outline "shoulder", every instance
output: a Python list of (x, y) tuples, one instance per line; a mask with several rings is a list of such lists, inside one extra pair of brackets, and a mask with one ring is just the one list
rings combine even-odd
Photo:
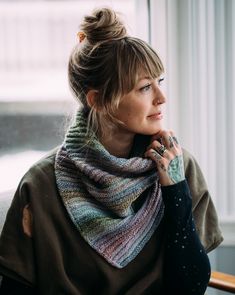
[(202, 186), (206, 186), (205, 180), (201, 169), (197, 161), (193, 155), (188, 151), (185, 149), (183, 149), (183, 153), (184, 165), (186, 180), (187, 178), (188, 182), (197, 182), (197, 186), (200, 183), (204, 185)]
[(197, 164), (196, 160), (192, 154), (187, 150), (184, 148), (182, 148), (183, 154), (184, 163), (185, 167), (186, 168), (191, 165)]
[(47, 154), (34, 164), (32, 166), (29, 170), (29, 172), (31, 172), (38, 169), (43, 169), (45, 170), (50, 169), (54, 167), (55, 159), (56, 154), (59, 148), (60, 147), (56, 147), (48, 152)]
[(17, 191), (21, 194), (23, 194), (33, 192), (33, 195), (37, 194), (37, 192), (40, 192), (54, 188), (56, 185), (55, 175), (54, 168), (55, 158), (58, 148), (58, 147), (50, 151), (42, 158), (30, 167), (29, 169), (22, 178), (19, 184)]
[(199, 165), (194, 156), (188, 151), (184, 149), (183, 148), (184, 167), (185, 173), (185, 177), (188, 183), (191, 193), (193, 200), (193, 207), (195, 207), (198, 202), (199, 202), (201, 198), (206, 196), (207, 202), (210, 198), (210, 196), (205, 178)]
[(54, 168), (55, 158), (58, 148), (57, 146), (56, 148), (55, 148), (47, 153), (47, 154), (38, 161), (31, 166), (24, 176), (23, 179), (27, 179), (33, 177), (48, 176), (46, 177), (53, 175), (54, 173)]
[(54, 203), (59, 199), (58, 194), (55, 175), (54, 167), (55, 159), (58, 148), (51, 151), (33, 165), (31, 167), (22, 178), (15, 193), (13, 200), (13, 207), (17, 210), (23, 211), (22, 209), (29, 205), (35, 219), (39, 219), (40, 215), (45, 216), (47, 211), (51, 213), (54, 207), (51, 204), (52, 199)]
[(184, 161), (185, 169), (185, 176), (187, 180), (190, 190), (192, 197), (192, 206), (194, 219), (199, 237), (201, 241), (207, 252), (211, 251), (221, 243), (223, 239), (219, 226), (217, 213), (213, 203), (212, 199), (208, 190), (206, 181), (200, 167), (195, 159), (188, 151), (184, 149), (183, 152)]

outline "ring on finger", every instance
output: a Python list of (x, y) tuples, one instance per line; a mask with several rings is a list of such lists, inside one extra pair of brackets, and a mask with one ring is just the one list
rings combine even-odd
[(162, 145), (158, 148), (157, 149), (158, 153), (161, 155), (163, 155), (166, 151), (167, 150), (165, 146), (163, 145)]

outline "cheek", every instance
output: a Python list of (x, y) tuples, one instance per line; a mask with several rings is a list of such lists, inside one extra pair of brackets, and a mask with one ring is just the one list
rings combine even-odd
[(125, 122), (131, 120), (131, 119), (133, 116), (135, 112), (134, 113), (134, 108), (131, 108), (133, 107), (123, 105), (123, 106), (119, 108), (117, 115), (117, 118), (122, 121)]
[(133, 112), (127, 111), (125, 111), (121, 117), (122, 122), (127, 125), (131, 123), (134, 119), (134, 117), (132, 113)]
[(120, 105), (117, 115), (117, 118), (124, 123), (129, 125), (140, 124), (145, 120), (147, 111), (146, 110), (146, 104), (137, 102), (136, 101), (132, 103), (129, 101), (128, 103)]
[(145, 117), (141, 111), (139, 110), (134, 111), (133, 109), (133, 112), (128, 112), (128, 113), (125, 118), (125, 124), (131, 128), (138, 129), (138, 130), (143, 128), (146, 124)]

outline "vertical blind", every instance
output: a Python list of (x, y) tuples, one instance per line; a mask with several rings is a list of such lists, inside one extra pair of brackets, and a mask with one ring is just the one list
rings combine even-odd
[(167, 126), (175, 130), (183, 146), (193, 154), (200, 164), (205, 176), (222, 222), (235, 224), (235, 55), (235, 1), (231, 0), (153, 0), (148, 2), (151, 21), (151, 41), (154, 48), (158, 51), (166, 66), (167, 94), (168, 99), (167, 106)]

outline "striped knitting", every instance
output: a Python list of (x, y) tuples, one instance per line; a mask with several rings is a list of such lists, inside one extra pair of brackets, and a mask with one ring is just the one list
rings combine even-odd
[[(87, 117), (84, 111), (80, 110), (77, 114), (74, 125), (70, 127), (63, 143), (56, 156), (55, 169), (56, 180), (59, 192), (70, 217), (82, 236), (90, 246), (106, 259), (109, 263), (118, 268), (122, 268), (135, 258), (149, 240), (158, 226), (162, 218), (164, 209), (162, 200), (160, 187), (156, 171), (151, 160), (136, 156), (128, 159), (115, 157), (109, 153), (93, 134), (92, 140), (86, 141), (87, 123)], [(133, 208), (133, 202), (145, 192), (144, 200), (142, 205), (136, 213)], [(142, 156), (147, 146), (140, 147), (138, 143), (138, 150), (142, 150)]]

